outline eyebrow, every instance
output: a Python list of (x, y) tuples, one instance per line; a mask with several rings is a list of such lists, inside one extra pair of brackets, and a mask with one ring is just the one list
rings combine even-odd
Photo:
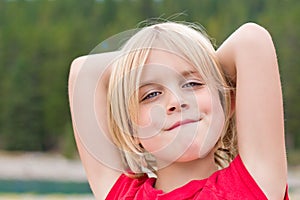
[(140, 89), (147, 86), (155, 84), (158, 84), (153, 81), (151, 81), (149, 82), (143, 83), (139, 85), (139, 89)]
[[(184, 77), (186, 77), (190, 75), (196, 74), (200, 76), (201, 77), (199, 74), (199, 72), (195, 70), (187, 70), (180, 73), (177, 73)], [(145, 82), (141, 81), (140, 83), (142, 84), (139, 85), (139, 89), (143, 87), (155, 84), (157, 84), (157, 82), (154, 78), (154, 80), (150, 80)]]
[(198, 71), (194, 70), (187, 70), (189, 71), (184, 71), (180, 74), (183, 76), (187, 76), (193, 74), (199, 74)]

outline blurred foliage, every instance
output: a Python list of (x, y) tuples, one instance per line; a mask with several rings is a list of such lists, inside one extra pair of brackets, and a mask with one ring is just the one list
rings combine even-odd
[(300, 28), (298, 24), (300, 20), (300, 0), (229, 0), (225, 1), (217, 0), (79, 0), (1, 0), (0, 5), (0, 128), (0, 149), (12, 150), (50, 151), (55, 150), (70, 155), (75, 151), (68, 104), (67, 85), (69, 67), (72, 60), (81, 55), (87, 54), (100, 42), (113, 35), (126, 30), (134, 28), (143, 20), (154, 17), (169, 18), (178, 21), (188, 21), (202, 24), (211, 37), (215, 39), (218, 46), (234, 30), (242, 24), (249, 21), (257, 22), (268, 29), (273, 36), (277, 50), (283, 83), (285, 107), (286, 129), (288, 149), (300, 149), (300, 126), (298, 114), (300, 113), (300, 66), (300, 57), (298, 53), (300, 49)]

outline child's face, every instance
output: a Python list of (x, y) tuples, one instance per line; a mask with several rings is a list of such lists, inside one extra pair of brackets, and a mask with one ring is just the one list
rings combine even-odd
[(195, 68), (185, 60), (173, 53), (160, 50), (151, 50), (150, 54), (142, 73), (138, 96), (139, 100), (138, 120), (137, 122), (139, 139), (144, 148), (154, 155), (157, 159), (169, 162), (178, 161), (189, 161), (203, 157), (212, 150), (221, 134), (224, 122), (224, 115), (217, 91), (211, 91)]

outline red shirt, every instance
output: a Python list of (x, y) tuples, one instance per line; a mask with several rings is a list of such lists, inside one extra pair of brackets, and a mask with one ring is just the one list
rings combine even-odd
[[(267, 200), (265, 195), (256, 183), (245, 167), (239, 155), (237, 156), (228, 167), (216, 172), (206, 179), (202, 180), (195, 180), (191, 181), (185, 185), (170, 192), (165, 193), (161, 190), (154, 189), (155, 178), (148, 178), (147, 176), (137, 179), (130, 178), (123, 174), (119, 178), (109, 193), (106, 199), (110, 200), (168, 200), (172, 199), (189, 200), (222, 200), (226, 199), (231, 200), (239, 199), (244, 200)], [(287, 191), (284, 200), (289, 200)]]

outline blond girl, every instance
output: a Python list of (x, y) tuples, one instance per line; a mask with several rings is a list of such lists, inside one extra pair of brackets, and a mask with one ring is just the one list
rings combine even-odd
[(238, 29), (216, 50), (201, 30), (194, 25), (171, 22), (164, 22), (143, 28), (129, 39), (119, 51), (81, 57), (72, 62), (69, 80), (69, 92), (72, 118), (77, 146), (93, 192), (97, 199), (253, 199), (288, 199), (287, 188), (287, 168), (285, 152), (282, 95), (276, 55), (273, 43), (269, 33), (265, 29), (254, 23), (246, 23)]

